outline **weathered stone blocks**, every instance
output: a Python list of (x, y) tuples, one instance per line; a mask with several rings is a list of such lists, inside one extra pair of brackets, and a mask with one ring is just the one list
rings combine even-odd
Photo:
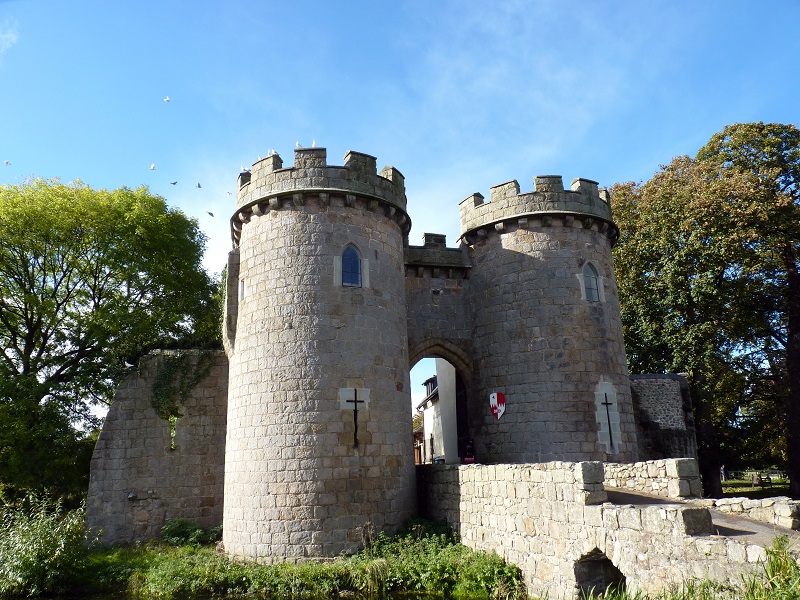
[[(223, 487), (228, 375), (228, 360), (222, 352), (184, 351), (161, 351), (145, 356), (118, 387), (92, 458), (87, 510), (87, 524), (106, 544), (125, 544), (157, 538), (166, 519), (183, 517), (209, 529), (221, 524), (223, 511)], [(165, 362), (185, 355), (188, 370), (197, 369), (202, 378), (183, 396), (175, 399), (181, 415), (175, 422), (173, 430), (168, 421), (157, 414), (152, 402), (159, 373)]]
[[(391, 531), (415, 512), (413, 457), (410, 451), (410, 416), (404, 273), (404, 240), (409, 224), (404, 218), (405, 197), (402, 175), (392, 168), (377, 176), (374, 157), (350, 152), (343, 167), (326, 167), (324, 149), (297, 150), (292, 171), (255, 170), (246, 186), (240, 189), (237, 214), (244, 217), (238, 240), (237, 285), (229, 284), (228, 311), (237, 315), (227, 346), (231, 366), (225, 488), (224, 547), (229, 554), (269, 562), (331, 556), (358, 549), (365, 525)], [(361, 286), (345, 286), (341, 275), (342, 253), (351, 244), (361, 255)], [(260, 500), (267, 496), (275, 498), (277, 510), (265, 507)], [(356, 405), (355, 389), (361, 402), (357, 412), (346, 402)], [(260, 483), (257, 491), (252, 484), (254, 475)]]
[[(460, 535), (464, 543), (474, 548), (496, 552), (522, 568), (529, 593), (537, 596), (571, 600), (579, 596), (576, 566), (581, 559), (591, 556), (597, 559), (607, 558), (625, 577), (629, 590), (655, 592), (693, 578), (739, 583), (741, 575), (754, 569), (765, 556), (763, 547), (713, 534), (711, 516), (707, 508), (684, 504), (616, 505), (608, 503), (586, 506), (580, 493), (586, 485), (602, 485), (602, 475), (593, 463), (551, 462), (525, 465), (474, 465), (469, 467), (430, 465), (417, 467), (421, 496), (427, 499), (424, 516), (446, 520)], [(499, 504), (495, 502), (494, 490), (508, 480), (527, 485), (530, 494)], [(485, 484), (468, 488), (463, 484), (467, 479)], [(675, 467), (674, 472), (691, 473), (692, 468)], [(666, 464), (655, 469), (666, 476)], [(448, 502), (457, 497), (458, 503)]]

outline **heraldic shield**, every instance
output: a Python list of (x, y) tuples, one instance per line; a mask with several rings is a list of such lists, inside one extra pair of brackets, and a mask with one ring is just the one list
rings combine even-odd
[(505, 398), (504, 393), (499, 392), (491, 393), (489, 398), (491, 411), (497, 420), (504, 414), (505, 410)]

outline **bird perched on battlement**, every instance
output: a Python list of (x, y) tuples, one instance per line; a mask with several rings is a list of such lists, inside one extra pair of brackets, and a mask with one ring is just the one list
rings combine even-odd
[(300, 141), (296, 142), (296, 148), (301, 149), (303, 148), (302, 144), (301, 146), (299, 142)]

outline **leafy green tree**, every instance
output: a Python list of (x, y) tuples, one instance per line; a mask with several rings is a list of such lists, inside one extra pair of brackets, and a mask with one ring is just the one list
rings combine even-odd
[(718, 175), (718, 180), (728, 183), (728, 193), (710, 196), (705, 207), (708, 213), (719, 212), (727, 215), (726, 227), (718, 232), (731, 238), (738, 247), (746, 250), (740, 266), (742, 274), (759, 281), (764, 302), (761, 309), (767, 323), (762, 334), (766, 351), (778, 356), (772, 383), (785, 400), (788, 469), (791, 495), (800, 499), (800, 130), (793, 125), (760, 122), (730, 125), (715, 135), (698, 153), (697, 160)]
[(167, 206), (164, 199), (150, 194), (147, 189), (94, 190), (81, 183), (65, 184), (55, 181), (33, 180), (21, 185), (0, 187), (0, 416), (5, 421), (0, 438), (0, 481), (8, 488), (60, 486), (54, 467), (79, 445), (80, 435), (73, 426), (85, 428), (94, 424), (91, 408), (98, 403), (110, 403), (114, 387), (131, 362), (153, 347), (208, 346), (218, 344), (218, 301), (214, 299), (214, 283), (200, 265), (206, 238), (194, 220)]
[(614, 250), (626, 343), (629, 354), (629, 367), (632, 373), (681, 372), (687, 374), (696, 418), (701, 471), (707, 495), (721, 496), (719, 443), (713, 421), (714, 391), (726, 372), (728, 361), (737, 348), (737, 337), (732, 334), (733, 314), (737, 310), (735, 284), (730, 275), (726, 242), (710, 236), (698, 226), (697, 217), (691, 210), (692, 203), (703, 193), (706, 175), (692, 159), (679, 156), (643, 185), (617, 185), (612, 189), (615, 217), (621, 231), (621, 237)]
[[(792, 125), (753, 123), (727, 127), (708, 142), (694, 159), (679, 156), (643, 185), (616, 185), (613, 190), (614, 213), (623, 233), (615, 253), (631, 372), (683, 372), (688, 375), (697, 419), (701, 470), (707, 495), (718, 495), (721, 491), (717, 474), (722, 460), (719, 446), (742, 453), (760, 448), (761, 456), (779, 456), (788, 431), (788, 459), (792, 475), (792, 406), (800, 407), (793, 395), (800, 386), (792, 382), (793, 329), (792, 304), (800, 225), (797, 192), (799, 133)], [(791, 477), (800, 483), (800, 472)]]

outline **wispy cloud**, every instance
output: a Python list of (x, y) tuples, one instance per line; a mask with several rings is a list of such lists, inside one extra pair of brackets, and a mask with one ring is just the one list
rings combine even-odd
[(2, 65), (4, 53), (15, 44), (16, 44), (19, 38), (17, 32), (18, 26), (15, 20), (8, 19), (1, 24), (0, 25), (0, 65)]

